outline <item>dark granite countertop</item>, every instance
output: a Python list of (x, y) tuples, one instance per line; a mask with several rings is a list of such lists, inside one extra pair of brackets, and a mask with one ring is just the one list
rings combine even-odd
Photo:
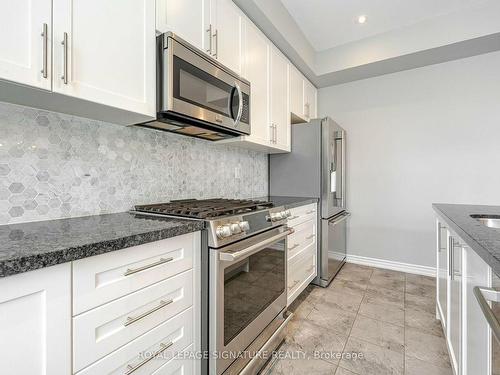
[(121, 249), (197, 231), (204, 229), (204, 221), (157, 217), (126, 213), (119, 213), (64, 219), (0, 226), (0, 277), (12, 275)]
[(433, 204), (433, 208), (437, 213), (461, 239), (479, 255), (492, 269), (498, 275), (500, 275), (500, 229), (486, 227), (475, 219), (470, 215), (500, 215), (500, 206), (469, 205), (447, 204)]
[(256, 200), (261, 200), (272, 201), (275, 206), (283, 206), (287, 209), (289, 209), (306, 205), (313, 203), (317, 203), (319, 200), (318, 198), (306, 197), (300, 197), (278, 196), (266, 196), (262, 197), (253, 198)]

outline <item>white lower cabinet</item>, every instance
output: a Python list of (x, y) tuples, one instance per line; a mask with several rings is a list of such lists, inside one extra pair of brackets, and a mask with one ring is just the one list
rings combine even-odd
[(172, 359), (178, 351), (180, 352), (193, 343), (193, 323), (194, 319), (193, 308), (189, 308), (180, 314), (165, 322), (138, 338), (132, 341), (78, 373), (82, 375), (109, 375), (126, 374), (143, 375), (150, 374)]
[(491, 287), (491, 269), (470, 247), (465, 247), (463, 252), (464, 256), (464, 308), (464, 328), (463, 337), (464, 369), (463, 374), (474, 375), (489, 375), (490, 341), (490, 329), (476, 298), (473, 291), (474, 287)]
[(498, 365), (496, 371), (494, 362), (498, 360), (498, 356), (493, 349), (496, 343), (492, 337), (492, 332), (474, 292), (475, 288), (490, 288), (494, 279), (491, 268), (481, 259), (477, 253), (449, 228), (444, 220), (439, 218), (437, 225), (437, 286), (436, 315), (443, 325), (454, 375), (493, 375), (498, 374)]
[(452, 363), (456, 374), (461, 374), (462, 348), (462, 324), (463, 317), (462, 308), (463, 304), (462, 291), (463, 270), (462, 255), (463, 245), (460, 243), (458, 238), (449, 232), (449, 250), (450, 261), (448, 295), (448, 299), (449, 306), (448, 310), (447, 339), (449, 349)]
[(193, 305), (193, 271), (191, 270), (160, 282), (134, 293), (75, 317), (73, 323), (73, 338), (74, 366), (76, 371), (81, 369), (140, 336)]
[(310, 283), (317, 276), (317, 203), (307, 205), (290, 209), (292, 215), (289, 219), (288, 225), (294, 229), (294, 233), (288, 236), (287, 247), (287, 256), (288, 260), (287, 267), (287, 305), (290, 305)]
[(66, 263), (0, 279), (0, 351), (2, 360), (0, 373), (26, 375), (39, 374), (64, 375), (71, 374), (71, 263)]
[(0, 374), (30, 375), (35, 374), (65, 375), (72, 374), (120, 375), (173, 374), (200, 374), (202, 362), (193, 356), (201, 347), (201, 293), (200, 261), (201, 234), (196, 232), (99, 255), (0, 279), (0, 350), (2, 361)]

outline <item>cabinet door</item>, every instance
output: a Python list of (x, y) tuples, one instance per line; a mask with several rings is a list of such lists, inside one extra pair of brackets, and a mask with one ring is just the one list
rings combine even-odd
[(289, 67), (289, 77), (290, 99), (290, 112), (292, 113), (293, 121), (294, 123), (306, 121), (304, 110), (304, 81), (300, 73), (294, 66), (290, 64)]
[(246, 29), (246, 58), (245, 69), (247, 78), (251, 84), (251, 111), (250, 115), (251, 125), (251, 134), (247, 139), (267, 146), (270, 142), (271, 129), (269, 115), (269, 44), (265, 36), (252, 24), (248, 23)]
[(490, 287), (491, 273), (491, 268), (471, 249), (465, 246), (464, 251), (464, 262), (465, 302), (465, 322), (464, 326), (465, 330), (462, 341), (464, 343), (463, 354), (465, 359), (464, 363), (466, 371), (463, 372), (468, 375), (488, 375), (488, 369), (490, 349), (489, 340), (489, 326), (473, 293), (473, 287)]
[(274, 128), (274, 135), (272, 139), (276, 147), (285, 151), (290, 151), (290, 127), (288, 103), (288, 64), (286, 58), (275, 48), (271, 48), (270, 59), (270, 107), (271, 123)]
[(66, 375), (71, 373), (71, 267), (70, 263), (59, 265), (0, 279), (0, 350), (2, 359), (1, 374), (37, 374)]
[[(0, 78), (11, 81), (50, 90), (51, 86), (51, 44), (52, 22), (52, 0), (0, 0), (0, 22), (3, 31), (0, 35)], [(42, 35), (45, 27), (46, 34)]]
[(210, 5), (210, 0), (156, 0), (156, 28), (159, 32), (163, 33), (168, 31), (172, 31), (184, 39), (198, 48), (203, 50), (208, 40), (208, 25), (205, 29), (205, 23), (209, 21), (205, 15), (206, 11)]
[(447, 321), (447, 302), (448, 262), (447, 231), (446, 227), (437, 220), (437, 228), (436, 226), (437, 234), (437, 306), (438, 312), (444, 329), (446, 329)]
[(316, 89), (309, 80), (304, 79), (304, 110), (305, 116), (308, 121), (311, 119), (316, 118)]
[(449, 296), (447, 338), (450, 349), (452, 364), (455, 370), (455, 374), (460, 374), (462, 357), (461, 355), (462, 313), (462, 248), (456, 237), (449, 235), (449, 240), (448, 249), (451, 257), (450, 261), (449, 278)]
[(217, 0), (212, 2), (215, 6), (215, 20), (216, 28), (213, 35), (214, 51), (214, 57), (227, 67), (239, 74), (241, 73), (241, 58), (242, 48), (241, 25), (242, 19), (240, 9), (230, 0)]
[[(156, 81), (155, 0), (133, 0), (124, 2), (120, 0), (53, 0), (54, 8), (54, 91), (82, 99), (154, 117), (156, 114), (155, 103)], [(66, 46), (60, 43), (66, 39)]]

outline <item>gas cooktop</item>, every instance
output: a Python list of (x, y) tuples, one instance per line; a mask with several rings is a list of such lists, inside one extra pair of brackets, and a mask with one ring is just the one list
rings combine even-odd
[(239, 199), (226, 199), (218, 198), (214, 199), (199, 200), (195, 199), (175, 200), (167, 203), (163, 203), (146, 205), (138, 205), (134, 207), (136, 211), (145, 213), (158, 214), (208, 220), (228, 216), (239, 215), (268, 208), (273, 206), (273, 202)]

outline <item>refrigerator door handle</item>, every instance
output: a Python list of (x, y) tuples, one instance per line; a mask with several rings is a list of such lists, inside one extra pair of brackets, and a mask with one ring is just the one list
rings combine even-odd
[(336, 225), (347, 219), (347, 218), (351, 216), (351, 213), (347, 212), (345, 212), (339, 217), (337, 217), (328, 222), (329, 225)]
[[(346, 207), (345, 203), (345, 141), (344, 132), (343, 131), (337, 133), (335, 137), (335, 144), (337, 145), (340, 140), (340, 149), (341, 167), (341, 171), (340, 176), (336, 176), (341, 178), (340, 184), (337, 184), (338, 188), (337, 187), (336, 198), (341, 201), (341, 207)], [(336, 146), (335, 153), (335, 164), (337, 165), (338, 161), (337, 157), (338, 153), (337, 146)]]

